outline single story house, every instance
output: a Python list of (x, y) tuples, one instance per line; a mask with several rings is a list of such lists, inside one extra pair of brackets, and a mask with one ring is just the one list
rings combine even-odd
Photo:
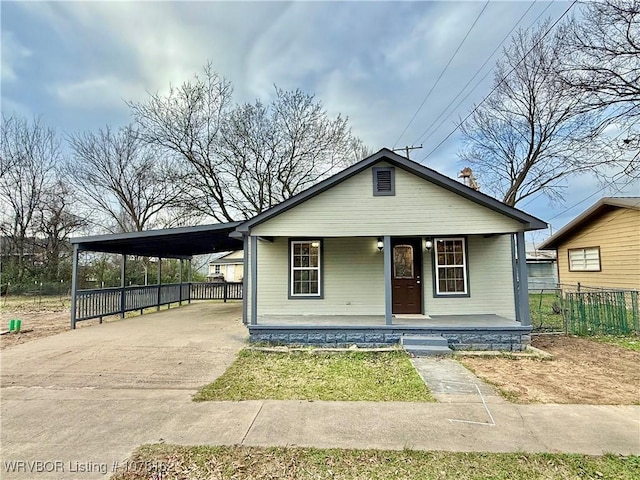
[(577, 285), (579, 282), (582, 286), (640, 290), (640, 197), (606, 197), (601, 199), (566, 225), (540, 245), (539, 249), (555, 250), (557, 254), (558, 274), (560, 283), (564, 285)]
[(208, 298), (205, 284), (184, 283), (138, 287), (128, 287), (123, 282), (119, 288), (99, 290), (77, 290), (79, 253), (96, 250), (121, 254), (123, 279), (128, 255), (190, 260), (196, 254), (243, 250), (243, 318), (252, 341), (341, 346), (356, 344), (362, 346), (392, 344), (422, 336), (456, 349), (520, 350), (531, 341), (524, 232), (548, 227), (543, 221), (387, 149), (382, 150), (247, 221), (71, 239), (74, 248), (71, 323), (75, 328), (76, 322), (186, 300)]
[(453, 348), (497, 349), (518, 350), (529, 342), (530, 328), (524, 235), (527, 231), (547, 228), (545, 222), (387, 149), (382, 150), (238, 226), (231, 237), (243, 239), (245, 255), (244, 319), (252, 341), (334, 345), (395, 343), (404, 335), (425, 333), (443, 335)]
[(227, 282), (241, 282), (244, 275), (244, 252), (240, 250), (229, 252), (224, 252), (219, 256), (209, 262), (208, 266), (207, 281), (212, 282), (218, 282), (222, 281)]

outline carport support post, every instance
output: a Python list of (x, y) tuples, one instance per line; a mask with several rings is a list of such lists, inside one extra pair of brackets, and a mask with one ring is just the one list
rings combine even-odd
[(122, 253), (121, 258), (121, 287), (120, 317), (124, 319), (125, 313), (126, 302), (125, 287), (125, 277), (126, 271), (127, 255)]
[(157, 278), (157, 311), (161, 310), (160, 309), (161, 303), (161, 289), (162, 279), (161, 275), (162, 267), (162, 258), (158, 256)]
[(183, 276), (183, 258), (179, 259), (179, 306), (182, 306), (182, 302), (183, 294), (182, 296)]
[(531, 326), (528, 296), (528, 285), (526, 260), (525, 237), (524, 232), (517, 232), (517, 247), (518, 267), (519, 305), (518, 303), (520, 322), (522, 326)]
[(192, 274), (192, 258), (189, 258), (188, 263), (188, 286), (189, 284), (188, 293), (188, 304), (192, 303), (191, 302), (191, 294)]
[(384, 267), (385, 297), (385, 322), (388, 326), (392, 324), (392, 300), (391, 277), (391, 247), (390, 236), (384, 236), (383, 243)]
[(76, 314), (77, 316), (76, 307), (77, 292), (78, 280), (78, 270), (79, 252), (79, 248), (78, 244), (74, 244), (72, 270), (71, 300), (71, 328), (74, 329), (76, 328)]

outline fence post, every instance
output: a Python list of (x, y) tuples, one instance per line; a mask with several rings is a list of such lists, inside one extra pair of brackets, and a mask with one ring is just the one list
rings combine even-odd
[(224, 284), (223, 295), (223, 303), (227, 303), (228, 295), (228, 284), (225, 280)]

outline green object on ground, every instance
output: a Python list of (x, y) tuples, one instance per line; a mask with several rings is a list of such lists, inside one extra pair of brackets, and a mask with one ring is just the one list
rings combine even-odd
[(18, 332), (20, 331), (21, 325), (21, 320), (19, 319), (10, 319), (9, 324), (9, 331), (14, 332), (12, 331)]

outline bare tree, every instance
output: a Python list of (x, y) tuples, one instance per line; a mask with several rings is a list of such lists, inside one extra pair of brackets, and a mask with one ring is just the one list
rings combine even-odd
[(68, 183), (59, 177), (47, 191), (43, 192), (43, 204), (37, 215), (37, 227), (36, 242), (39, 251), (44, 252), (44, 277), (51, 280), (64, 278), (68, 272), (64, 272), (62, 267), (71, 255), (71, 249), (68, 241), (69, 237), (85, 229), (88, 225), (87, 219), (76, 214), (72, 210), (72, 206), (78, 202), (72, 189)]
[(611, 120), (627, 119), (640, 117), (640, 0), (602, 0), (585, 3), (580, 17), (574, 17), (561, 29), (560, 38), (564, 52), (563, 60), (557, 69), (566, 85), (570, 88), (588, 93), (584, 98), (586, 107), (593, 109), (608, 109), (607, 118)]
[(65, 170), (91, 210), (101, 212), (107, 219), (105, 227), (113, 232), (142, 231), (162, 224), (162, 215), (174, 202), (180, 189), (170, 176), (169, 161), (156, 149), (142, 141), (133, 127), (127, 126), (114, 133), (109, 127), (101, 129), (96, 133), (88, 132), (71, 136), (69, 140), (74, 153), (74, 161), (67, 164)]
[(462, 128), (465, 138), (460, 157), (478, 172), (480, 180), (490, 192), (502, 198), (505, 203), (512, 206), (535, 194), (541, 193), (553, 200), (562, 199), (562, 179), (588, 171), (625, 168), (618, 164), (620, 157), (603, 155), (601, 142), (598, 137), (600, 121), (596, 112), (585, 112), (582, 107), (586, 94), (567, 89), (557, 75), (556, 66), (561, 56), (560, 44), (556, 38), (544, 38), (550, 24), (546, 21), (538, 30), (531, 32), (521, 30), (515, 34), (509, 47), (505, 49), (503, 57), (497, 64), (493, 90), (485, 102), (477, 107)]
[(60, 145), (54, 130), (45, 126), (38, 117), (30, 122), (23, 118), (15, 116), (3, 117), (1, 129), (2, 144), (0, 148), (1, 160), (5, 170), (0, 178), (0, 201), (3, 212), (0, 227), (5, 245), (4, 251), (8, 256), (8, 262), (13, 270), (13, 277), (19, 282), (23, 280), (29, 266), (26, 260), (28, 254), (33, 254), (34, 239), (38, 229), (39, 213), (45, 205), (45, 196), (53, 187), (55, 176), (54, 168), (61, 158)]
[(181, 202), (190, 212), (198, 212), (219, 221), (232, 221), (241, 218), (249, 218), (293, 195), (358, 159), (365, 150), (361, 142), (351, 135), (346, 117), (331, 118), (314, 97), (298, 90), (289, 92), (276, 88), (275, 99), (267, 105), (258, 102), (233, 107), (231, 103), (232, 88), (229, 82), (219, 76), (208, 63), (202, 77), (197, 76), (191, 81), (170, 89), (167, 95), (153, 94), (147, 103), (130, 103), (142, 137), (148, 142), (168, 150), (180, 158), (178, 173), (184, 187)]
[(258, 101), (253, 104), (240, 105), (231, 112), (222, 126), (218, 152), (223, 161), (220, 172), (225, 180), (225, 196), (228, 203), (245, 218), (249, 218), (308, 188), (314, 184), (366, 156), (366, 149), (360, 140), (351, 135), (347, 119), (339, 115), (332, 119), (314, 97), (299, 90), (285, 91), (276, 87), (275, 99), (267, 107)]
[(212, 217), (218, 221), (229, 221), (233, 219), (233, 212), (229, 211), (224, 198), (224, 184), (219, 173), (221, 161), (216, 154), (216, 143), (219, 138), (220, 126), (230, 106), (232, 89), (230, 83), (213, 71), (211, 64), (204, 66), (204, 77), (196, 75), (192, 81), (188, 81), (177, 87), (171, 86), (167, 95), (152, 94), (147, 103), (129, 103), (143, 139), (148, 143), (161, 148), (176, 155), (180, 162), (178, 171), (188, 199), (194, 196), (198, 201), (188, 203), (193, 210)]

